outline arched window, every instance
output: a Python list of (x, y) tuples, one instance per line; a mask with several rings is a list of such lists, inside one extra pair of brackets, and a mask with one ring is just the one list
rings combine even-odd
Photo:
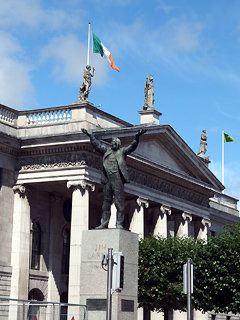
[(39, 224), (35, 222), (33, 223), (32, 234), (32, 252), (31, 265), (31, 269), (39, 270), (40, 266), (40, 258), (41, 240), (41, 229)]
[[(42, 319), (41, 318), (41, 309), (39, 305), (38, 306), (36, 302), (31, 302), (28, 311), (28, 320)], [(41, 301), (45, 300), (44, 299), (43, 293), (38, 289), (36, 288), (30, 291), (28, 296), (28, 300)]]
[(63, 234), (63, 243), (62, 260), (62, 273), (64, 274), (68, 274), (69, 272), (69, 264), (70, 246), (70, 232), (69, 228), (65, 228)]

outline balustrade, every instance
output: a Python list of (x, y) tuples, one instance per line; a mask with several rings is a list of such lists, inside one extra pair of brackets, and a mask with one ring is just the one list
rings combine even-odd
[(69, 108), (57, 109), (49, 109), (42, 111), (44, 110), (34, 110), (36, 111), (27, 112), (27, 125), (30, 126), (42, 124), (51, 124), (68, 121), (72, 119), (72, 113), (70, 108), (68, 107)]
[(0, 106), (0, 122), (8, 123), (9, 124), (13, 125), (14, 123), (14, 121), (16, 117), (14, 111), (10, 109), (3, 106)]

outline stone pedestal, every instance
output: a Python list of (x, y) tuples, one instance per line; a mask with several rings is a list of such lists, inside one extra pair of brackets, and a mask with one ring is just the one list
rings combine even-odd
[(107, 271), (103, 270), (101, 265), (102, 253), (107, 254), (109, 248), (113, 248), (113, 252), (122, 252), (124, 256), (124, 286), (121, 292), (112, 294), (112, 320), (137, 320), (137, 299), (138, 277), (138, 234), (120, 229), (105, 229), (101, 230), (87, 230), (82, 232), (82, 245), (81, 268), (80, 275), (81, 273), (81, 285), (80, 296), (81, 304), (86, 304), (88, 307), (88, 320), (106, 320), (107, 292)]
[(154, 108), (149, 110), (142, 110), (137, 112), (140, 114), (140, 124), (150, 124), (159, 125), (159, 117), (163, 114), (159, 112)]

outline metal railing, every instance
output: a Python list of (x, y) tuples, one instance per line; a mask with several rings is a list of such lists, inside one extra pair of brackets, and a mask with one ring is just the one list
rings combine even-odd
[(3, 320), (87, 320), (88, 316), (87, 305), (76, 304), (57, 302), (52, 302), (32, 300), (11, 299), (7, 298), (0, 298), (0, 319)]

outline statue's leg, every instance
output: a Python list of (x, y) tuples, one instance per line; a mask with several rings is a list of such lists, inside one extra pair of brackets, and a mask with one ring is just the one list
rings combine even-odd
[(102, 211), (101, 224), (98, 228), (97, 226), (98, 229), (108, 228), (108, 224), (110, 219), (111, 212), (112, 194), (112, 190), (110, 182), (108, 181), (103, 187), (103, 200)]
[(124, 228), (125, 212), (124, 193), (124, 184), (119, 174), (119, 177), (115, 179), (114, 188), (113, 187), (114, 200), (117, 211), (116, 228)]

